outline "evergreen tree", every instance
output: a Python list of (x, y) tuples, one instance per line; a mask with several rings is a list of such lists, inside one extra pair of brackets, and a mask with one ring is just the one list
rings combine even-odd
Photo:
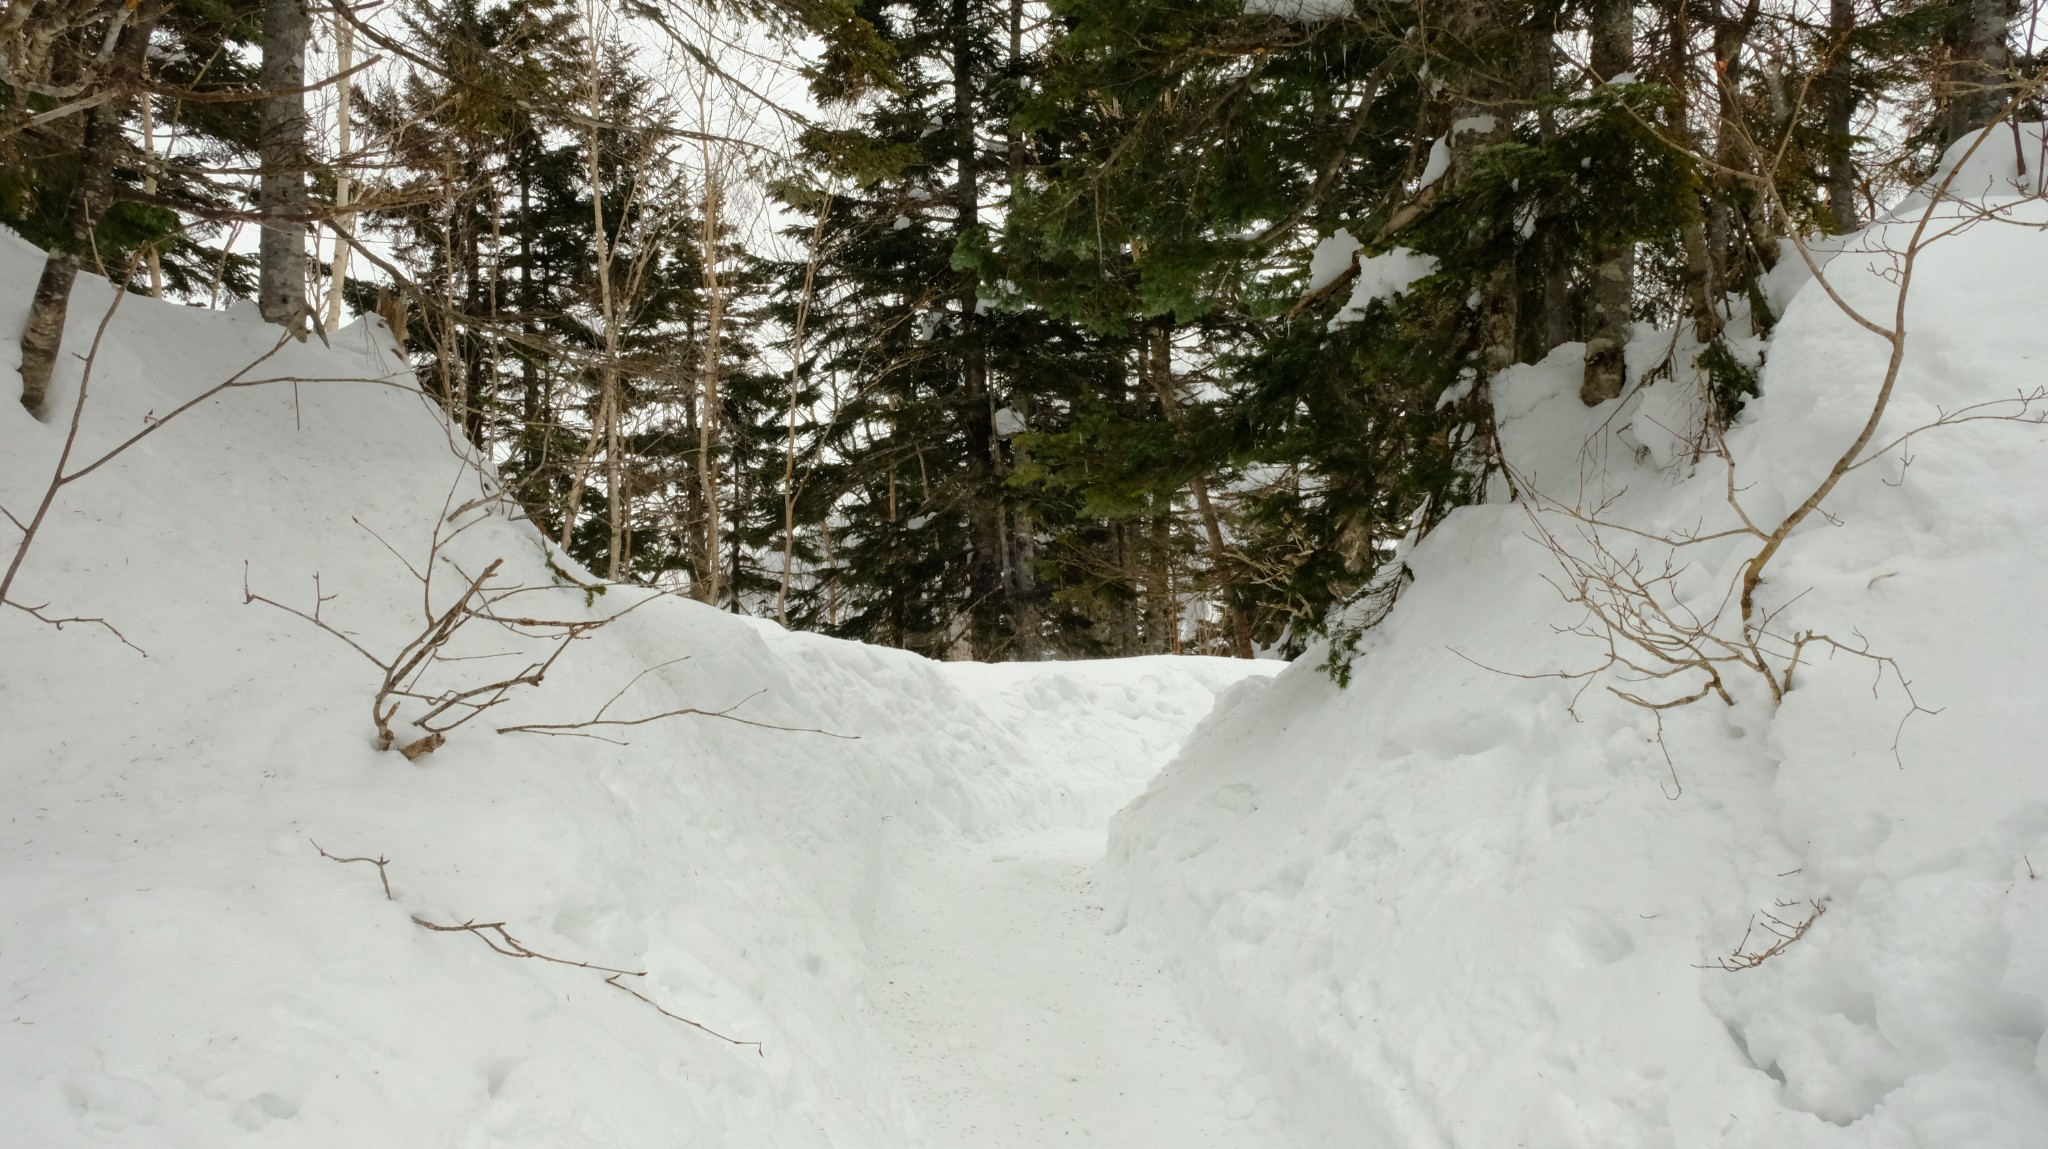
[[(1034, 420), (1035, 390), (1057, 381), (1066, 348), (1046, 330), (1044, 318), (997, 306), (998, 289), (976, 257), (1009, 196), (1020, 157), (1008, 124), (1019, 92), (1021, 3), (953, 0), (933, 6), (865, 4), (857, 9), (894, 59), (894, 85), (862, 104), (857, 128), (810, 133), (809, 152), (856, 179), (856, 190), (835, 199), (825, 230), (833, 259), (818, 274), (818, 346), (824, 370), (844, 376), (851, 397), (822, 444), (834, 459), (835, 515), (843, 516), (835, 589), (848, 603), (837, 632), (940, 654), (959, 648), (981, 657), (1031, 657), (1060, 638), (1039, 583), (1038, 525), (1010, 478), (1018, 463), (1012, 428)], [(826, 98), (856, 90), (845, 71), (821, 71), (816, 88)]]

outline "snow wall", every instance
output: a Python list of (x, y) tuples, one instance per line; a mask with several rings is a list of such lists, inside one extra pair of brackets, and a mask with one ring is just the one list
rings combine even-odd
[[(590, 598), (567, 578), (591, 581), (494, 493), (373, 320), (282, 349), (249, 306), (219, 314), (129, 296), (105, 324), (73, 469), (224, 379), (272, 380), (211, 398), (59, 494), (11, 597), (55, 616), (103, 616), (147, 657), (88, 622), (54, 630), (8, 609), (0, 622), (0, 1143), (25, 1146), (572, 1146), (891, 1147), (907, 1144), (916, 1121), (866, 1014), (864, 924), (905, 843), (1102, 822), (1154, 772), (1226, 684), (1269, 668), (1198, 659), (971, 668), (795, 633), (669, 596), (575, 643), (538, 689), (523, 689), (416, 764), (372, 748), (371, 697), (383, 673), (341, 641), (243, 591), (309, 611), (383, 657), (421, 632), (423, 569), (441, 521), (435, 610), (494, 559), (504, 561), (495, 585), (535, 587), (500, 610), (583, 620), (616, 614), (649, 593), (621, 588)], [(26, 520), (43, 494), (111, 288), (88, 275), (76, 290), (49, 423), (0, 401), (0, 505)], [(495, 680), (546, 649), (469, 626), (425, 686), (438, 691)], [(624, 741), (493, 733), (494, 726), (586, 720), (626, 687), (611, 717), (733, 706), (749, 721), (858, 736), (855, 741), (692, 716), (591, 732)], [(40, 253), (0, 232), (0, 368), (9, 379)], [(423, 930), (414, 915), (440, 924), (497, 923), (534, 952), (628, 971), (637, 1001), (595, 971), (495, 954), (478, 935)], [(314, 844), (339, 857), (389, 858), (387, 900), (374, 864), (326, 861)], [(656, 1011), (656, 1005), (744, 1042), (733, 1046)]]
[[(1616, 1146), (2035, 1148), (2048, 1144), (2048, 724), (2048, 612), (2048, 437), (2040, 427), (1989, 420), (1935, 429), (1850, 475), (1773, 561), (1758, 598), (1781, 636), (1811, 630), (1895, 659), (1897, 668), (1815, 645), (1780, 706), (1748, 671), (1729, 674), (1733, 707), (1711, 698), (1656, 713), (1620, 700), (1610, 685), (1658, 702), (1690, 693), (1698, 675), (1659, 682), (1543, 677), (1601, 666), (1603, 644), (1565, 631), (1585, 618), (1563, 600), (1546, 532), (1584, 556), (1595, 537), (1654, 577), (1672, 552), (1649, 538), (1573, 520), (1560, 503), (1651, 535), (1708, 534), (1733, 526), (1725, 465), (1685, 450), (1689, 399), (1669, 382), (1589, 411), (1578, 404), (1579, 348), (1500, 377), (1493, 397), (1520, 498), (1461, 509), (1406, 557), (1416, 578), (1385, 623), (1364, 638), (1346, 691), (1304, 658), (1277, 679), (1238, 685), (1144, 797), (1118, 817), (1111, 846), (1133, 925), (1176, 960), (1204, 1016), (1249, 1047), (1298, 1116), (1333, 1144), (1391, 1149)], [(2048, 236), (2038, 166), (2023, 178), (2000, 133), (1951, 188), (2001, 212), (1942, 205), (1908, 297), (1908, 357), (1876, 444), (1969, 406), (2037, 392), (2048, 380)], [(1868, 418), (1889, 346), (1845, 317), (1788, 252), (1774, 289), (1790, 301), (1769, 345), (1761, 390), (1729, 437), (1739, 501), (1768, 530), (1803, 499)], [(1898, 264), (1925, 199), (1839, 247), (1827, 274), (1848, 302), (1890, 324)], [(1700, 617), (1714, 615), (1755, 540), (1737, 537), (1681, 548), (1675, 595)], [(1822, 908), (1805, 934), (1753, 968), (1724, 971), (1719, 960), (1775, 945), (1768, 913), (1794, 931)], [(1671, 334), (1645, 331), (1630, 352), (1638, 373), (1665, 353)], [(2040, 414), (2037, 402), (1978, 409), (1977, 414)]]

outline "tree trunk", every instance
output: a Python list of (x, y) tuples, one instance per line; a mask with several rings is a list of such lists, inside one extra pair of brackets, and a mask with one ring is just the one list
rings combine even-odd
[[(1656, 75), (1673, 93), (1664, 108), (1664, 129), (1670, 137), (1696, 147), (1701, 134), (1695, 131), (1685, 93), (1688, 89), (1691, 60), (1690, 30), (1684, 8), (1669, 10), (1668, 19), (1659, 32), (1665, 50), (1657, 54)], [(1711, 304), (1716, 292), (1716, 276), (1705, 223), (1695, 216), (1681, 225), (1680, 236), (1684, 258), (1684, 272), (1681, 286), (1696, 341), (1703, 346), (1717, 338), (1721, 328), (1720, 317)]]
[[(1212, 576), (1215, 581), (1215, 589), (1229, 620), (1231, 649), (1234, 657), (1249, 659), (1255, 657), (1249, 620), (1237, 599), (1235, 583), (1239, 567), (1228, 549), (1206, 479), (1198, 475), (1188, 482), (1211, 553)], [(1145, 375), (1159, 402), (1166, 422), (1177, 428), (1183, 422), (1172, 367), (1172, 329), (1161, 322), (1147, 332)]]
[[(159, 183), (156, 173), (156, 131), (153, 97), (145, 92), (138, 99), (143, 155), (143, 171), (141, 189), (145, 195), (154, 195), (158, 189)], [(152, 244), (147, 249), (145, 259), (149, 271), (151, 297), (159, 299), (163, 297), (164, 277), (161, 259), (156, 246)], [(142, 77), (147, 82), (147, 63), (145, 59)]]
[[(1446, 139), (1450, 152), (1450, 165), (1443, 177), (1445, 191), (1458, 188), (1472, 173), (1477, 157), (1492, 147), (1512, 139), (1510, 114), (1500, 105), (1503, 94), (1520, 99), (1526, 92), (1503, 92), (1509, 86), (1499, 77), (1474, 73), (1462, 90), (1447, 92), (1440, 112), (1448, 121)], [(1519, 314), (1517, 260), (1510, 254), (1504, 254), (1479, 285), (1474, 323), (1483, 381), (1516, 361)], [(1490, 24), (1501, 17), (1497, 6), (1473, 0), (1465, 0), (1451, 8), (1446, 31), (1467, 43), (1478, 41)], [(1483, 397), (1483, 388), (1474, 394)]]
[[(1631, 332), (1634, 285), (1633, 244), (1620, 244), (1600, 250), (1593, 267), (1589, 288), (1589, 319), (1581, 394), (1582, 402), (1589, 407), (1619, 397), (1626, 384), (1625, 348)], [(1601, 83), (1634, 68), (1634, 9), (1629, 0), (1596, 0), (1592, 10), (1591, 67)]]
[(1145, 644), (1148, 653), (1171, 654), (1178, 637), (1178, 612), (1174, 601), (1171, 572), (1173, 562), (1172, 497), (1170, 492), (1161, 492), (1154, 495), (1155, 507), (1148, 523), (1148, 549), (1149, 568), (1145, 573)]
[(2004, 108), (2010, 94), (2003, 88), (2010, 80), (2011, 57), (2007, 46), (2016, 6), (2009, 0), (1959, 0), (1960, 13), (1952, 44), (1953, 59), (1943, 85), (1941, 109), (1938, 121), (1943, 146), (1950, 145), (1989, 125)]
[(338, 134), (335, 179), (336, 233), (325, 324), (331, 330), (339, 327), (343, 314), (343, 300), (351, 245), (342, 232), (350, 227), (353, 215), (339, 211), (351, 201), (351, 180), (347, 173), (352, 147), (351, 99), (353, 82), (346, 74), (353, 65), (353, 26), (347, 19), (336, 17), (335, 28), (338, 78), (336, 115)]
[(707, 150), (704, 176), (705, 184), (702, 208), (701, 251), (707, 306), (699, 383), (701, 411), (699, 422), (698, 469), (704, 507), (703, 545), (705, 583), (698, 598), (715, 606), (720, 596), (721, 515), (716, 450), (722, 414), (720, 380), (724, 292), (718, 269), (718, 224), (722, 211), (720, 175)]
[[(1719, 173), (1714, 177), (1707, 207), (1705, 231), (1708, 258), (1705, 297), (1709, 313), (1705, 326), (1716, 338), (1725, 327), (1727, 295), (1750, 282), (1759, 269), (1754, 257), (1766, 228), (1762, 213), (1763, 197), (1753, 195), (1747, 233), (1734, 177)], [(1760, 15), (1760, 0), (1748, 0), (1740, 15), (1715, 16), (1713, 26), (1713, 67), (1718, 78), (1715, 131), (1715, 160), (1723, 169), (1754, 170), (1763, 162), (1753, 154), (1741, 121), (1745, 113), (1742, 100), (1743, 51)]]
[[(1543, 219), (1543, 235), (1539, 244), (1541, 264), (1537, 277), (1535, 305), (1541, 322), (1528, 324), (1529, 335), (1541, 341), (1539, 346), (1530, 349), (1529, 361), (1539, 361), (1551, 351), (1576, 337), (1577, 322), (1570, 283), (1569, 262), (1554, 214)], [(1538, 44), (1538, 89), (1552, 96), (1558, 95), (1557, 65), (1559, 56), (1554, 35), (1544, 34)], [(1546, 147), (1551, 146), (1561, 134), (1554, 110), (1546, 104), (1538, 108), (1539, 138)]]
[(261, 29), (262, 47), (260, 86), (267, 93), (261, 105), (259, 206), (262, 218), (259, 252), (259, 308), (264, 320), (282, 325), (297, 338), (306, 337), (308, 269), (305, 249), (308, 206), (305, 182), (307, 121), (304, 92), (304, 60), (311, 24), (304, 0), (264, 0)]
[(1855, 28), (1856, 14), (1854, 0), (1830, 0), (1830, 18), (1826, 45), (1830, 54), (1820, 76), (1826, 139), (1823, 150), (1830, 222), (1837, 235), (1857, 230), (1859, 222), (1855, 199), (1857, 183), (1853, 161), (1853, 124), (1858, 98), (1850, 77), (1854, 57), (1849, 40)]
[(22, 381), (21, 404), (37, 419), (44, 418), (49, 384), (61, 343), (68, 312), (68, 301), (79, 267), (78, 256), (70, 250), (58, 249), (48, 253), (32, 298), (30, 310), (20, 339), (21, 359), (19, 370)]
[[(956, 302), (960, 312), (956, 346), (962, 387), (958, 408), (966, 458), (966, 505), (970, 558), (968, 636), (971, 656), (980, 661), (1004, 654), (1014, 629), (1007, 575), (1001, 499), (997, 489), (997, 464), (986, 338), (979, 306), (979, 276), (969, 271), (960, 277)], [(973, 53), (977, 16), (968, 0), (951, 0), (953, 125), (957, 166), (955, 237), (965, 237), (978, 226), (981, 188), (977, 120), (980, 109), (975, 81)]]
[(122, 32), (102, 82), (121, 89), (122, 94), (84, 111), (79, 170), (72, 187), (66, 213), (66, 237), (47, 254), (20, 339), (21, 404), (37, 419), (44, 417), (49, 386), (61, 346), (71, 291), (86, 252), (93, 251), (93, 234), (99, 219), (113, 201), (115, 168), (123, 143), (122, 127), (133, 104), (133, 86), (141, 79), (148, 42), (164, 7), (160, 0), (151, 0), (139, 8)]

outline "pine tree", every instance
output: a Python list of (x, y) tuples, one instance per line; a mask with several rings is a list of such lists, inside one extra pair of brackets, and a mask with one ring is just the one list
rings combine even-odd
[[(835, 513), (844, 515), (837, 589), (850, 603), (839, 632), (941, 654), (958, 647), (982, 658), (1036, 656), (1046, 640), (1035, 550), (1039, 531), (1008, 479), (1015, 466), (1015, 447), (997, 425), (999, 411), (1026, 419), (1036, 321), (992, 305), (998, 291), (974, 257), (1014, 171), (1006, 127), (1016, 95), (1012, 6), (978, 0), (912, 7), (872, 3), (857, 10), (895, 57), (895, 87), (863, 105), (858, 128), (810, 135), (810, 152), (857, 179), (857, 188), (835, 200), (825, 231), (834, 258), (818, 275), (820, 353), (825, 370), (842, 374), (855, 396), (826, 435), (826, 448), (837, 457)], [(818, 92), (829, 97), (853, 86), (844, 72), (821, 73)]]

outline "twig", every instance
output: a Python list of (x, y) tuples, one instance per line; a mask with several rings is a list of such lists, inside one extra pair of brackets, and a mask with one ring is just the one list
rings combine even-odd
[[(531, 948), (511, 934), (505, 922), (478, 922), (473, 919), (457, 924), (439, 923), (413, 913), (410, 917), (414, 924), (435, 933), (471, 933), (496, 953), (513, 958), (537, 960), (606, 974), (605, 983), (638, 999), (666, 1017), (684, 1023), (726, 1043), (754, 1048), (758, 1056), (765, 1056), (763, 1042), (736, 1039), (664, 1007), (646, 995), (622, 983), (619, 979), (625, 977), (643, 978), (649, 976), (646, 970), (629, 970), (556, 956)], [(382, 855), (375, 857), (337, 857), (313, 842), (321, 857), (340, 863), (369, 863), (377, 867), (387, 900), (394, 900), (388, 878), (389, 859)]]
[(477, 922), (473, 920), (453, 925), (437, 923), (415, 914), (410, 917), (415, 924), (432, 931), (453, 933), (466, 932), (475, 935), (494, 951), (510, 957), (532, 959), (579, 968), (588, 969), (620, 976), (646, 977), (646, 971), (625, 970), (559, 957), (536, 951), (525, 945), (509, 933), (504, 922)]
[(390, 859), (381, 855), (375, 858), (365, 857), (338, 857), (328, 852), (315, 841), (309, 839), (321, 856), (338, 863), (368, 863), (377, 866), (379, 875), (387, 901), (395, 901), (388, 878), (387, 867)]
[[(1695, 968), (1716, 968), (1731, 972), (1753, 969), (1782, 953), (1805, 935), (1826, 911), (1827, 899), (1807, 901), (1812, 911), (1803, 921), (1792, 923), (1768, 911), (1760, 911), (1764, 930), (1774, 939), (1770, 945), (1760, 950), (1746, 949), (1759, 924), (1753, 916), (1743, 936), (1729, 955), (1716, 958), (1710, 963), (1695, 966)], [(1797, 903), (1780, 903), (1780, 907)]]
[(668, 718), (690, 715), (721, 719), (759, 728), (784, 732), (812, 733), (843, 740), (859, 740), (859, 736), (839, 733), (821, 729), (778, 725), (738, 717), (730, 713), (765, 692), (764, 688), (723, 709), (712, 710), (690, 707), (679, 708), (635, 719), (609, 719), (602, 716), (612, 703), (608, 701), (595, 718), (573, 723), (523, 724), (498, 728), (498, 734), (520, 732), (553, 735), (585, 730), (591, 727), (628, 727), (642, 725)]
[(716, 1031), (694, 1020), (672, 1012), (655, 1002), (650, 998), (619, 981), (619, 976), (646, 976), (642, 974), (624, 975), (615, 973), (605, 979), (606, 983), (641, 1000), (651, 1006), (664, 1016), (691, 1026), (720, 1040), (736, 1046), (750, 1046), (756, 1049), (757, 1056), (765, 1056), (762, 1042), (736, 1039)]

